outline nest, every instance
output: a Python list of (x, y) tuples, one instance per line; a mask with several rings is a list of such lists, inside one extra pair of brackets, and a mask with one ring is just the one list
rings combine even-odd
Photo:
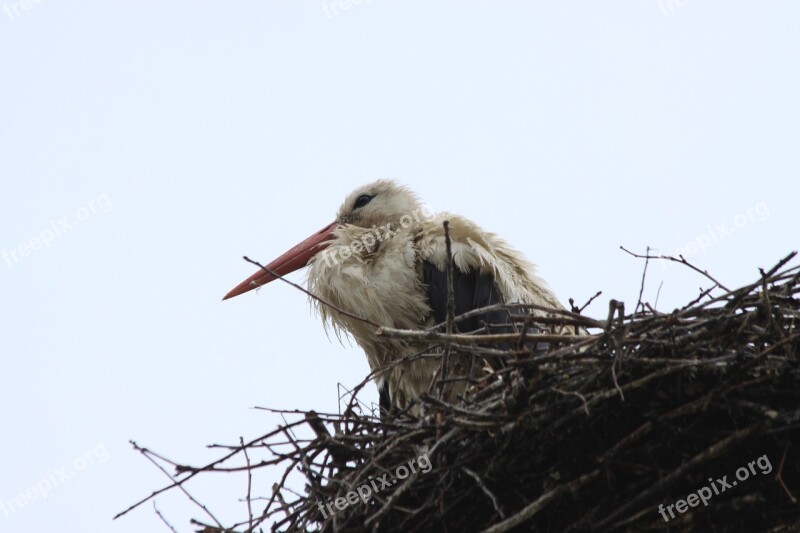
[[(640, 302), (634, 313), (625, 315), (623, 304), (612, 300), (605, 320), (596, 320), (573, 311), (550, 310), (549, 316), (536, 318), (517, 306), (506, 306), (516, 320), (543, 332), (480, 336), (448, 335), (440, 330), (421, 332), (383, 331), (419, 345), (421, 353), (438, 346), (444, 352), (468, 354), (484, 362), (502, 356), (505, 365), (487, 364), (483, 376), (472, 378), (464, 396), (451, 401), (436, 383), (414, 408), (381, 416), (358, 402), (356, 387), (341, 414), (283, 411), (288, 423), (267, 435), (229, 447), (228, 454), (208, 466), (194, 467), (170, 463), (177, 471), (169, 488), (184, 487), (190, 478), (216, 471), (246, 470), (249, 476), (259, 476), (263, 466), (283, 468), (283, 480), (259, 500), (247, 493), (248, 512), (239, 523), (224, 527), (210, 513), (195, 522), (204, 532), (257, 531), (269, 524), (279, 531), (638, 531), (800, 531), (800, 392), (799, 267), (785, 267), (793, 253), (751, 284), (735, 290), (720, 290), (716, 284), (683, 308), (665, 315)], [(556, 328), (586, 328), (592, 335), (548, 335)], [(293, 492), (288, 481), (299, 472), (304, 478), (304, 493)], [(140, 447), (147, 457), (162, 464), (164, 459)], [(457, 377), (439, 376), (440, 385)], [(309, 437), (298, 437), (302, 427)]]

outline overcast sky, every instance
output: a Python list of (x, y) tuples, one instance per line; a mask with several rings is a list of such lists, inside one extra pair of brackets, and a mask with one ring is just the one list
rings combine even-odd
[[(800, 5), (797, 1), (632, 0), (617, 2), (432, 1), (428, 0), (205, 2), (0, 0), (0, 217), (0, 285), (3, 313), (0, 331), (0, 531), (167, 531), (149, 505), (113, 523), (110, 517), (169, 481), (127, 444), (130, 438), (173, 459), (200, 465), (219, 455), (205, 445), (257, 437), (281, 420), (252, 406), (337, 411), (337, 382), (352, 387), (369, 371), (361, 350), (327, 337), (303, 294), (280, 283), (223, 303), (220, 297), (255, 270), (241, 255), (268, 261), (331, 221), (343, 197), (358, 185), (383, 177), (400, 179), (434, 208), (463, 214), (507, 239), (534, 261), (561, 300), (583, 302), (600, 289), (604, 292), (587, 313), (604, 319), (610, 297), (635, 305), (643, 264), (618, 249), (678, 251), (731, 287), (749, 281), (798, 246), (800, 175)], [(644, 295), (662, 311), (687, 303), (707, 281), (682, 267), (650, 267)], [(246, 478), (220, 476), (188, 487), (227, 523), (245, 517)], [(191, 531), (188, 520), (203, 514), (178, 493), (158, 498), (158, 509), (181, 531)], [(266, 495), (279, 472), (262, 469), (253, 491)], [(364, 401), (378, 399), (370, 387)]]

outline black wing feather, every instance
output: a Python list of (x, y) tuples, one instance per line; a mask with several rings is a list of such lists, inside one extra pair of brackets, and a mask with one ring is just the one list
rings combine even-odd
[(392, 406), (389, 385), (388, 380), (384, 378), (379, 388), (379, 407), (380, 411), (381, 419), (389, 412)]
[[(454, 266), (454, 278), (453, 283), (455, 306), (455, 316), (497, 303), (504, 303), (504, 299), (497, 287), (494, 278), (491, 274), (479, 274), (476, 269), (466, 273)], [(445, 322), (447, 314), (447, 275), (430, 262), (426, 260), (423, 265), (423, 280), (427, 287), (428, 298), (437, 324)], [(506, 310), (497, 310), (473, 317), (454, 324), (454, 333), (476, 332), (480, 330), (487, 333), (519, 333), (519, 329), (511, 321), (510, 313)], [(511, 343), (500, 343), (496, 348), (503, 349), (511, 349), (516, 346)], [(528, 326), (527, 333), (540, 333), (538, 327)], [(546, 343), (539, 343), (535, 349), (547, 349)], [(534, 349), (534, 344), (526, 341), (525, 346), (529, 349)]]
[[(489, 274), (480, 274), (475, 269), (466, 274), (454, 265), (453, 272), (453, 286), (456, 316), (477, 309), (498, 303), (503, 303), (504, 299), (496, 286), (493, 276)], [(427, 286), (427, 291), (429, 303), (433, 311), (436, 323), (441, 323), (446, 320), (447, 312), (447, 274), (438, 269), (432, 262), (425, 261), (423, 265), (423, 281)], [(485, 324), (498, 325), (505, 325), (510, 324), (510, 318), (508, 312), (504, 310), (498, 310), (470, 318), (454, 324), (454, 333), (464, 333), (474, 331), (482, 328)], [(492, 332), (500, 332), (493, 328)]]

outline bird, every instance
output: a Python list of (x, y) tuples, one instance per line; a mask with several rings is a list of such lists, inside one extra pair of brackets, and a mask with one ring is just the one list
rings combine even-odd
[[(484, 230), (467, 218), (447, 212), (434, 213), (408, 188), (393, 180), (382, 179), (357, 188), (346, 197), (333, 221), (268, 264), (265, 268), (280, 277), (307, 266), (308, 292), (315, 296), (310, 298), (326, 328), (331, 328), (339, 336), (350, 334), (365, 353), (379, 391), (379, 403), (382, 413), (394, 408), (403, 410), (428, 391), (441, 363), (433, 358), (413, 358), (420, 348), (400, 339), (380, 335), (376, 326), (414, 330), (423, 330), (444, 322), (447, 316), (447, 254), (444, 222), (447, 221), (453, 268), (453, 289), (456, 315), (497, 303), (535, 304), (554, 309), (565, 309), (524, 255), (495, 234)], [(484, 329), (487, 324), (509, 324), (509, 312), (497, 311), (454, 323), (454, 334)], [(228, 292), (222, 300), (227, 300), (273, 281), (277, 277), (261, 269)], [(463, 387), (453, 390), (463, 394)]]

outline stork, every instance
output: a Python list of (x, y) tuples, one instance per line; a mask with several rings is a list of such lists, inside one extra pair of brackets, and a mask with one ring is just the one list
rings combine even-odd
[[(444, 322), (447, 311), (447, 254), (443, 221), (448, 220), (453, 264), (453, 288), (456, 315), (495, 303), (522, 303), (564, 309), (535, 271), (535, 266), (495, 234), (487, 232), (466, 218), (448, 213), (433, 214), (427, 211), (413, 192), (391, 180), (380, 180), (358, 188), (346, 197), (334, 221), (295, 246), (267, 265), (267, 269), (281, 277), (308, 265), (308, 290), (332, 306), (312, 300), (326, 327), (331, 326), (337, 335), (349, 332), (365, 353), (379, 389), (381, 408), (406, 407), (410, 400), (427, 392), (440, 363), (430, 357), (407, 361), (418, 349), (400, 340), (379, 335), (374, 323), (387, 327), (419, 330)], [(229, 299), (277, 279), (262, 269), (231, 290), (223, 299)], [(457, 333), (481, 328), (480, 316), (457, 323)], [(495, 314), (482, 318), (492, 322), (507, 322), (509, 313)]]

